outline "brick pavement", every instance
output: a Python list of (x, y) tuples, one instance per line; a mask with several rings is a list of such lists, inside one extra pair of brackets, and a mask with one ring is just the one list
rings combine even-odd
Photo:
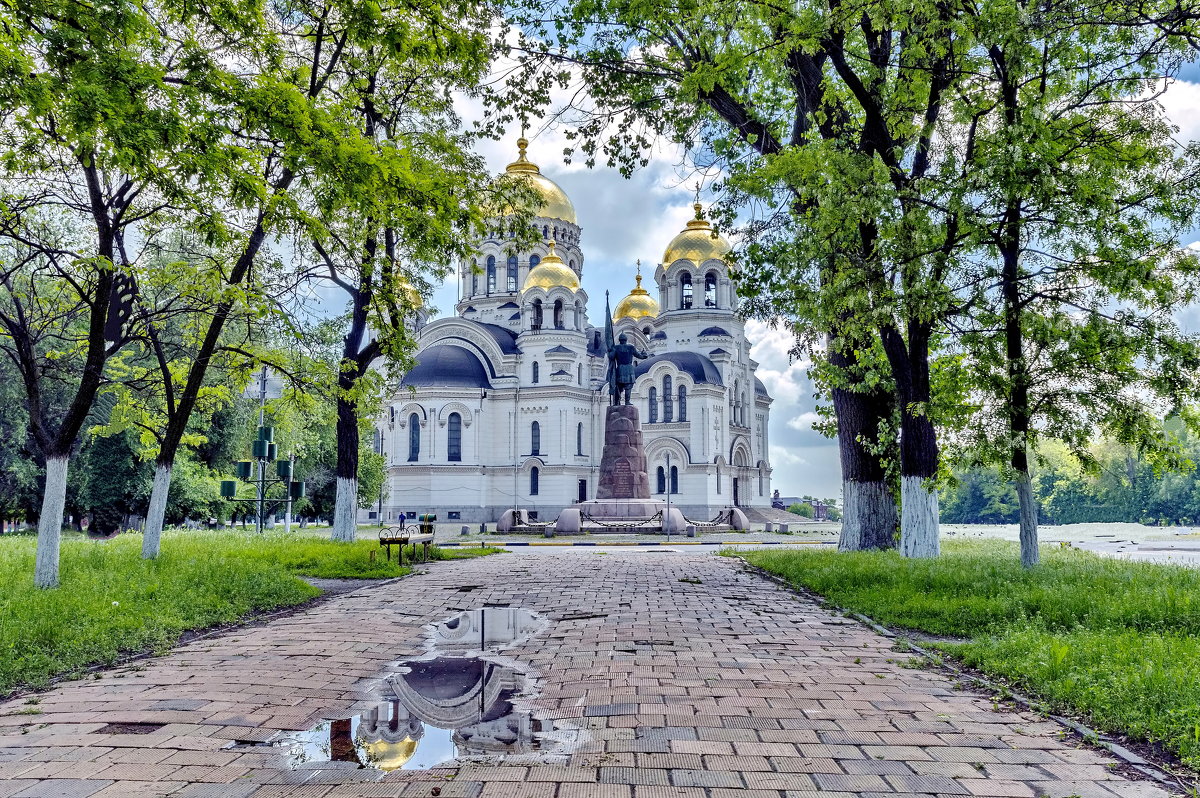
[[(1164, 798), (1166, 793), (1151, 783), (1126, 780), (1113, 770), (1114, 760), (1062, 738), (1056, 725), (1004, 709), (936, 674), (901, 666), (890, 642), (716, 556), (664, 553), (589, 554), (578, 551), (434, 563), (425, 574), (334, 598), (306, 612), (179, 648), (169, 655), (54, 688), (29, 705), (23, 697), (0, 704), (0, 798), (171, 796), (182, 798), (349, 798), (353, 796), (467, 796), (481, 798), (794, 798), (876, 798), (917, 795), (993, 798)], [(253, 746), (287, 730), (308, 729), (321, 719), (341, 719), (376, 705), (389, 664), (424, 652), (422, 626), (486, 604), (525, 607), (549, 618), (549, 628), (506, 652), (539, 678), (540, 693), (526, 703), (544, 723), (586, 730), (586, 740), (560, 762), (541, 764), (524, 759), (421, 771), (380, 772), (322, 765), (293, 770), (277, 749)], [(107, 724), (164, 724), (160, 727), (111, 727)]]

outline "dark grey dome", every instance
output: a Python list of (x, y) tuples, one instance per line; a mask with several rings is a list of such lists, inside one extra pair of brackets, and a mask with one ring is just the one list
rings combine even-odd
[(673, 364), (680, 370), (689, 374), (697, 384), (704, 383), (716, 385), (723, 385), (720, 373), (714, 364), (705, 356), (691, 352), (669, 352), (651, 357), (639, 364), (635, 375), (639, 377), (646, 373), (658, 363), (669, 362)]
[(442, 344), (429, 347), (416, 355), (417, 365), (405, 375), (401, 382), (402, 387), (438, 387), (491, 388), (485, 367), (476, 356), (464, 348), (457, 346)]
[(723, 328), (717, 326), (713, 326), (703, 330), (699, 334), (700, 337), (713, 336), (718, 336), (731, 337), (730, 333)]
[(757, 377), (754, 378), (756, 396), (770, 397), (767, 389), (763, 382)]
[[(520, 352), (517, 342), (517, 335), (511, 331), (501, 326), (489, 323), (479, 322), (475, 323), (491, 336), (496, 342), (504, 354), (514, 354)], [(513, 316), (515, 318), (520, 314), (517, 314)]]

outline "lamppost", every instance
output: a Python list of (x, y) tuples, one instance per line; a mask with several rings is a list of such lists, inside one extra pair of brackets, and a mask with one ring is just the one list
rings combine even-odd
[(668, 545), (669, 544), (670, 534), (671, 502), (671, 495), (674, 484), (672, 478), (670, 453), (668, 449), (666, 453), (666, 477), (667, 499), (666, 516), (664, 519), (664, 528), (666, 532)]
[(258, 533), (263, 533), (266, 517), (266, 494), (269, 487), (276, 484), (286, 484), (285, 498), (281, 500), (286, 505), (289, 532), (291, 511), (294, 502), (305, 497), (305, 483), (292, 480), (293, 459), (278, 460), (275, 464), (275, 472), (278, 478), (267, 479), (267, 463), (277, 457), (277, 446), (273, 441), (273, 427), (259, 424), (257, 437), (252, 446), (253, 461), (247, 460), (235, 462), (235, 476), (244, 482), (256, 484), (256, 497), (237, 499), (237, 480), (222, 480), (220, 488), (221, 497), (231, 501), (254, 502), (257, 506), (256, 529)]

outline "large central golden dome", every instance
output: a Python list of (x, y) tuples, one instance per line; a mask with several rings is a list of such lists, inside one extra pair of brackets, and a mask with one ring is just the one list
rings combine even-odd
[(636, 277), (636, 287), (625, 297), (619, 302), (614, 313), (614, 319), (619, 320), (625, 318), (635, 319), (658, 316), (659, 310), (659, 304), (641, 285), (642, 277), (639, 264), (639, 272)]
[(533, 288), (541, 288), (547, 290), (557, 287), (564, 287), (574, 291), (580, 289), (580, 280), (574, 271), (562, 261), (555, 251), (555, 243), (552, 239), (549, 243), (549, 251), (546, 257), (528, 273), (522, 289), (523, 293)]
[(538, 166), (527, 159), (526, 152), (528, 141), (523, 137), (518, 140), (519, 158), (507, 166), (505, 174), (514, 175), (527, 182), (541, 196), (541, 206), (535, 213), (539, 216), (566, 221), (573, 224), (577, 223), (574, 207), (567, 195), (553, 180), (541, 174)]
[(704, 262), (711, 259), (724, 259), (731, 250), (730, 244), (722, 237), (714, 231), (708, 220), (704, 219), (701, 205), (697, 202), (694, 206), (696, 217), (688, 222), (685, 230), (681, 232), (670, 242), (664, 254), (663, 265), (668, 266), (678, 260), (684, 259), (689, 260), (699, 266)]

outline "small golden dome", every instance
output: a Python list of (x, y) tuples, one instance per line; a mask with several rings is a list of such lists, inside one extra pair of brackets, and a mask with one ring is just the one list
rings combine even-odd
[(619, 320), (624, 318), (635, 319), (657, 316), (660, 310), (659, 304), (646, 290), (641, 287), (642, 276), (640, 272), (640, 260), (638, 266), (638, 273), (636, 277), (636, 287), (618, 303), (614, 313), (614, 320)]
[(668, 266), (678, 260), (685, 259), (699, 265), (710, 259), (724, 259), (731, 250), (730, 244), (714, 230), (708, 220), (704, 219), (700, 203), (696, 203), (694, 207), (696, 215), (694, 219), (688, 222), (685, 230), (681, 232), (670, 242), (664, 254), (663, 265)]
[(373, 767), (379, 770), (391, 772), (399, 769), (411, 759), (415, 753), (418, 745), (418, 741), (406, 738), (397, 742), (390, 742), (383, 740), (363, 743), (368, 763)]
[(549, 251), (546, 257), (528, 273), (522, 291), (523, 293), (533, 288), (541, 288), (547, 290), (558, 287), (565, 287), (572, 291), (580, 289), (580, 282), (576, 273), (559, 258), (555, 251), (555, 243), (552, 239), (549, 243)]
[(518, 176), (521, 180), (526, 180), (541, 198), (541, 206), (536, 212), (537, 216), (561, 220), (576, 224), (576, 214), (572, 203), (564, 191), (551, 179), (541, 174), (538, 166), (527, 159), (526, 152), (528, 141), (523, 137), (518, 140), (519, 158), (507, 166), (506, 174)]

